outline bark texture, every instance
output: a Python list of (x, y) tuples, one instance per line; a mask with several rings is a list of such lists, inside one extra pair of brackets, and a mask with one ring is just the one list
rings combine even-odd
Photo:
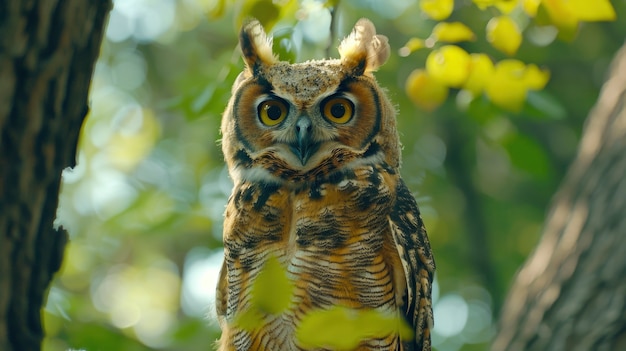
[(73, 166), (79, 132), (87, 110), (87, 95), (95, 61), (99, 52), (106, 16), (111, 6), (110, 0), (1, 0), (0, 5), (0, 351), (22, 351), (39, 350), (43, 336), (40, 311), (45, 302), (48, 285), (61, 263), (67, 236), (65, 232), (53, 229), (62, 169)]
[(604, 85), (598, 101), (588, 118), (577, 156), (553, 202), (540, 243), (518, 274), (502, 311), (499, 332), (492, 346), (492, 351), (544, 350), (557, 351), (609, 351), (626, 350), (626, 45), (616, 56), (608, 79)]

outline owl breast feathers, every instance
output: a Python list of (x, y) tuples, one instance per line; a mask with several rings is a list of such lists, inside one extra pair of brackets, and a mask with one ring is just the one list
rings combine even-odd
[[(397, 331), (366, 335), (354, 350), (430, 350), (430, 332), (432, 328), (431, 285), (435, 266), (426, 232), (415, 200), (400, 176), (400, 144), (396, 127), (396, 111), (372, 74), (388, 58), (390, 49), (385, 36), (377, 35), (372, 22), (361, 18), (339, 48), (341, 58), (292, 64), (278, 60), (261, 25), (256, 20), (246, 23), (240, 32), (240, 44), (246, 66), (234, 84), (230, 101), (224, 114), (221, 127), (223, 152), (234, 187), (226, 209), (223, 235), (225, 256), (217, 291), (217, 312), (222, 332), (219, 350), (333, 350), (333, 344), (309, 346), (297, 337), (300, 322), (313, 312), (329, 310), (337, 306), (358, 311), (371, 310), (405, 320), (414, 332), (414, 338), (401, 338)], [(280, 312), (261, 310), (255, 316), (257, 323), (242, 323), (240, 316), (248, 315), (255, 308), (252, 289), (269, 261), (279, 262), (293, 288)]]

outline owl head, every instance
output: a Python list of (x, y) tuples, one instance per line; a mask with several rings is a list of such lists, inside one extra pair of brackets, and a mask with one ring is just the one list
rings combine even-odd
[(376, 81), (372, 73), (387, 60), (390, 51), (387, 38), (376, 34), (374, 25), (368, 19), (360, 19), (351, 33), (339, 45), (340, 59), (316, 60), (293, 64), (279, 60), (272, 50), (272, 42), (258, 21), (252, 20), (242, 27), (239, 40), (246, 66), (233, 85), (231, 98), (222, 120), (222, 147), (231, 176), (236, 182), (240, 180), (292, 181), (296, 182), (312, 179), (352, 165), (383, 162), (394, 168), (399, 167), (399, 142), (396, 127), (394, 107)]

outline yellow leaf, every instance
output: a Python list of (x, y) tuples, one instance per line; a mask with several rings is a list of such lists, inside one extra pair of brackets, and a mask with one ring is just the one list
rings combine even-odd
[(266, 31), (270, 31), (279, 19), (288, 18), (290, 13), (295, 13), (299, 7), (299, 2), (294, 0), (283, 0), (279, 1), (275, 0), (244, 0), (235, 2), (231, 1), (229, 3), (235, 3), (235, 23), (238, 29), (245, 19), (251, 17), (258, 19)]
[(486, 87), (485, 93), (494, 104), (511, 111), (520, 111), (526, 98), (528, 88), (527, 88), (525, 75), (526, 67), (524, 63), (518, 60), (509, 59), (500, 61), (495, 67), (494, 73), (492, 77), (489, 81)]
[(536, 16), (538, 7), (541, 2), (541, 0), (521, 0), (522, 2), (522, 6), (525, 12), (531, 17), (532, 17)]
[(479, 53), (481, 54), (470, 54), (470, 66), (468, 79), (462, 87), (462, 88), (471, 92), (473, 96), (477, 96), (481, 94), (485, 87), (492, 78), (494, 71), (494, 66), (492, 60), (485, 54)]
[(509, 55), (514, 55), (517, 51), (522, 41), (521, 31), (515, 22), (508, 16), (498, 16), (500, 17), (495, 17), (490, 20), (487, 25), (487, 39), (493, 47)]
[(481, 10), (485, 10), (487, 7), (492, 6), (496, 3), (497, 0), (473, 0), (474, 4), (476, 4)]
[(538, 10), (538, 18), (543, 13), (547, 13), (550, 22), (559, 29), (559, 37), (562, 39), (573, 39), (576, 33), (579, 23), (579, 19), (564, 1), (565, 0), (542, 0)]
[(501, 13), (505, 14), (509, 14), (510, 13), (516, 8), (518, 4), (518, 0), (499, 0), (495, 2), (494, 6), (499, 9)]
[(429, 17), (435, 20), (440, 21), (445, 19), (449, 17), (452, 12), (454, 5), (454, 0), (420, 0), (420, 9)]
[(414, 334), (413, 330), (408, 324), (405, 319), (398, 316), (380, 312), (374, 309), (365, 309), (363, 310), (358, 310), (359, 315), (356, 324), (359, 329), (362, 330), (362, 334), (368, 337), (383, 337), (392, 334), (399, 334), (401, 340), (409, 341), (413, 340)]
[(405, 57), (409, 55), (413, 52), (425, 47), (425, 43), (423, 39), (413, 37), (412, 39), (411, 37), (403, 47), (399, 49), (399, 55), (403, 57)]
[(258, 329), (262, 327), (265, 322), (263, 316), (259, 310), (254, 308), (252, 308), (237, 314), (235, 319), (234, 326), (250, 332)]
[(567, 0), (566, 3), (573, 14), (581, 21), (612, 21), (616, 19), (616, 14), (614, 9), (609, 0)]
[(549, 71), (540, 69), (534, 64), (530, 64), (526, 66), (524, 74), (524, 83), (528, 89), (533, 90), (539, 90), (543, 89), (549, 80), (550, 76)]
[(217, 0), (217, 4), (214, 4), (214, 6), (208, 13), (210, 19), (214, 20), (222, 17), (224, 14), (226, 7), (226, 0)]
[(402, 340), (409, 340), (413, 337), (411, 329), (401, 317), (390, 315), (371, 309), (358, 310), (340, 306), (335, 306), (325, 310), (315, 310), (304, 315), (296, 330), (296, 338), (300, 346), (307, 349), (315, 349), (322, 348), (340, 351), (355, 350), (363, 340), (375, 338), (382, 338), (392, 334), (399, 334)]
[(426, 60), (426, 69), (429, 75), (434, 79), (447, 86), (457, 88), (464, 84), (469, 73), (470, 56), (466, 51), (459, 47), (454, 45), (447, 45), (431, 52)]
[(407, 79), (405, 89), (408, 96), (415, 105), (427, 111), (432, 111), (441, 105), (447, 99), (449, 88), (448, 87), (434, 80), (422, 69), (416, 69), (411, 73)]
[(464, 41), (468, 41), (475, 40), (475, 35), (471, 29), (463, 23), (459, 22), (440, 22), (434, 27), (431, 35), (435, 40), (440, 41), (454, 43)]
[(287, 309), (290, 303), (293, 292), (293, 284), (287, 275), (286, 267), (285, 269), (275, 256), (270, 256), (252, 284), (251, 299), (252, 307), (257, 309), (264, 313), (273, 314), (278, 314)]

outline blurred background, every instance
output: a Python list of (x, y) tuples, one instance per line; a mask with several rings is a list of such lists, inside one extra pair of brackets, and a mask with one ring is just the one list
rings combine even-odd
[[(496, 107), (482, 97), (469, 102), (453, 95), (436, 111), (424, 112), (411, 103), (405, 91), (405, 79), (415, 68), (422, 67), (429, 50), (419, 50), (403, 58), (397, 52), (413, 36), (427, 37), (436, 23), (423, 16), (416, 0), (334, 0), (336, 32), (330, 32), (331, 13), (325, 1), (115, 0), (90, 92), (91, 111), (83, 127), (76, 168), (65, 170), (57, 222), (71, 233), (63, 268), (53, 284), (44, 314), (47, 337), (43, 349), (49, 351), (74, 349), (131, 351), (148, 350), (212, 350), (219, 333), (213, 310), (215, 284), (222, 257), (221, 240), (222, 216), (231, 186), (218, 143), (220, 118), (229, 97), (231, 83), (244, 66), (237, 48), (237, 32), (242, 19), (251, 14), (273, 24), (274, 44), (282, 59), (296, 61), (325, 57), (331, 34), (330, 56), (339, 57), (335, 48), (360, 17), (368, 17), (376, 24), (378, 32), (389, 36), (393, 54), (376, 76), (399, 108), (399, 128), (404, 146), (402, 174), (419, 202), (438, 264), (434, 293), (435, 330), (432, 338), (436, 351), (485, 350), (494, 333), (497, 316), (514, 273), (538, 241), (548, 204), (575, 152), (585, 118), (596, 99), (613, 55), (624, 40), (626, 21), (584, 24), (572, 42), (557, 41), (555, 31), (528, 22), (517, 58), (551, 70), (551, 79), (545, 90), (531, 93), (521, 113), (510, 113)], [(461, 20), (474, 30), (479, 40), (460, 45), (469, 52), (483, 52), (498, 60), (506, 57), (484, 41), (484, 26), (494, 13), (479, 10), (470, 0), (457, 1), (451, 20)], [(619, 19), (626, 13), (626, 1), (613, 1)]]

